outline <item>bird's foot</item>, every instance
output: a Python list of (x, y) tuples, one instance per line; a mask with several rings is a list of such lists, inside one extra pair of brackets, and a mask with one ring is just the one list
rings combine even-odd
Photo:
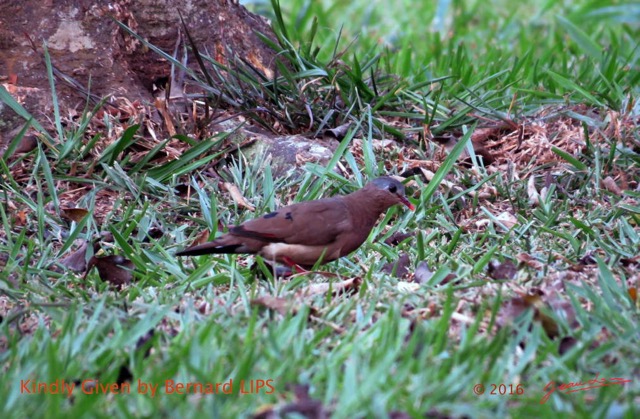
[(309, 272), (308, 270), (299, 265), (289, 258), (285, 256), (283, 259), (284, 263), (291, 268), (295, 268), (298, 274), (308, 274)]
[[(289, 278), (294, 274), (291, 268), (287, 266), (280, 266), (273, 264), (269, 263), (265, 261), (264, 264), (268, 272), (270, 272), (273, 276), (273, 278)], [(252, 265), (251, 269), (255, 274), (263, 279), (267, 279), (269, 278), (259, 267), (257, 262)]]

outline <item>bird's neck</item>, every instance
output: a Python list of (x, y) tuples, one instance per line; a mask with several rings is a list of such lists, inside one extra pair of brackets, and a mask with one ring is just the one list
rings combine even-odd
[(390, 207), (385, 201), (373, 196), (363, 188), (344, 197), (346, 203), (354, 217), (353, 222), (363, 228), (372, 228), (379, 218), (380, 214)]

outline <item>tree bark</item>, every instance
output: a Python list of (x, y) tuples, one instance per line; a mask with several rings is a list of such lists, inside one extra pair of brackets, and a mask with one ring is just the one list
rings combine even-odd
[[(0, 1), (0, 82), (44, 127), (52, 118), (52, 99), (44, 58), (43, 42), (46, 44), (53, 64), (60, 72), (87, 87), (96, 96), (124, 97), (132, 101), (152, 102), (152, 85), (157, 80), (169, 76), (171, 64), (114, 22), (112, 18), (124, 23), (142, 37), (169, 54), (174, 51), (182, 26), (178, 10), (182, 15), (188, 30), (201, 52), (207, 51), (218, 62), (225, 63), (235, 55), (243, 58), (269, 77), (273, 74), (275, 52), (265, 46), (255, 32), (260, 32), (274, 39), (273, 33), (266, 20), (249, 12), (242, 6), (232, 1), (222, 0), (118, 0), (114, 1), (60, 0), (27, 0), (20, 2)], [(74, 108), (83, 109), (87, 100), (86, 93), (56, 79), (57, 98), (62, 109)], [(0, 147), (6, 144), (23, 125), (25, 121), (0, 102)], [(195, 59), (191, 56), (188, 61), (191, 68), (198, 69)], [(189, 44), (184, 36), (181, 42)]]

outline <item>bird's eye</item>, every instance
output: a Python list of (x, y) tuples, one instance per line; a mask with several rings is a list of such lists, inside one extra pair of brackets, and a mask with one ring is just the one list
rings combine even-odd
[(391, 193), (396, 193), (397, 189), (396, 185), (390, 185), (388, 189)]

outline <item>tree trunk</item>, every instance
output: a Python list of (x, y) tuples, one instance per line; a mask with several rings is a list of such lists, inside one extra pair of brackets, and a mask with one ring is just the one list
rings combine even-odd
[[(42, 124), (47, 128), (52, 117), (52, 98), (44, 58), (43, 41), (47, 46), (53, 66), (63, 74), (74, 80), (98, 97), (124, 97), (131, 101), (139, 100), (147, 103), (153, 100), (151, 89), (155, 81), (169, 76), (171, 64), (115, 23), (112, 18), (122, 22), (152, 44), (173, 56), (182, 26), (178, 10), (184, 19), (187, 28), (201, 52), (207, 51), (217, 61), (225, 63), (236, 54), (270, 77), (274, 63), (274, 52), (266, 47), (255, 33), (260, 32), (274, 39), (273, 33), (265, 19), (252, 14), (235, 2), (224, 0), (120, 0), (116, 1), (56, 0), (27, 0), (20, 2), (0, 1), (0, 83)], [(86, 91), (56, 79), (57, 97), (63, 111), (70, 108), (83, 109), (87, 100)], [(25, 122), (4, 104), (0, 103), (0, 149), (8, 143)], [(196, 60), (190, 55), (189, 66), (197, 70)], [(182, 44), (189, 45), (183, 35)]]

